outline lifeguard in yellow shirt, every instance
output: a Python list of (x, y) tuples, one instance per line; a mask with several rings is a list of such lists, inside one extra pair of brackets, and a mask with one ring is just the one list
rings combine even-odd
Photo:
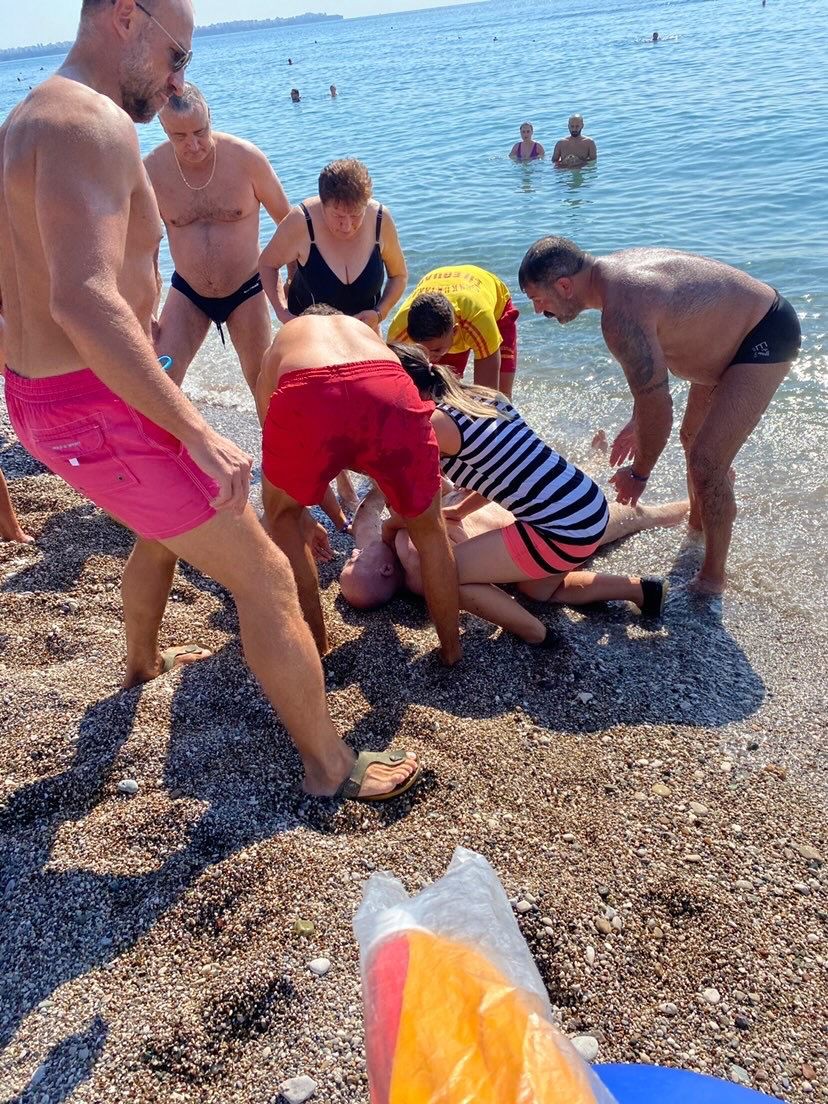
[(517, 362), (517, 319), (520, 313), (513, 305), (508, 287), (494, 274), (474, 265), (456, 265), (435, 269), (424, 276), (396, 314), (388, 331), (388, 342), (415, 342), (427, 350), (431, 362), (448, 365), (461, 377), (464, 373), (470, 351), (474, 356), (474, 384), (499, 390), (511, 398)]

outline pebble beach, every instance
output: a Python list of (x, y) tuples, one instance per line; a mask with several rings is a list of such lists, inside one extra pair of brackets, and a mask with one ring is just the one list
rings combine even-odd
[[(324, 662), (333, 718), (355, 748), (401, 744), (418, 752), (428, 769), (424, 785), (387, 808), (310, 800), (299, 792), (299, 760), (241, 660), (234, 608), (221, 590), (184, 565), (176, 577), (161, 644), (196, 641), (213, 649), (214, 657), (127, 693), (118, 689), (125, 651), (118, 586), (130, 535), (26, 456), (3, 424), (0, 456), (22, 524), (39, 538), (33, 546), (0, 544), (0, 900), (0, 1099), (22, 1104), (179, 1101), (230, 1104), (305, 1100), (367, 1102), (358, 953), (351, 926), (363, 883), (373, 870), (389, 870), (413, 893), (442, 874), (458, 844), (482, 852), (497, 870), (550, 994), (558, 1023), (590, 1060), (654, 1062), (712, 1073), (794, 1103), (828, 1097), (824, 1008), (828, 999), (828, 909), (824, 861), (828, 839), (824, 680), (817, 677), (826, 642), (821, 625), (735, 598), (700, 607), (679, 589), (699, 556), (680, 529), (639, 534), (600, 557), (609, 570), (645, 570), (670, 563), (673, 588), (662, 625), (647, 625), (623, 604), (576, 611), (534, 607), (553, 629), (555, 648), (536, 651), (470, 618), (464, 618), (465, 661), (450, 673), (435, 660), (435, 636), (418, 601), (401, 596), (382, 612), (357, 614), (339, 599), (337, 577), (350, 547), (336, 535), (337, 560), (322, 570), (322, 593), (333, 649)], [(223, 431), (223, 412), (207, 412)]]

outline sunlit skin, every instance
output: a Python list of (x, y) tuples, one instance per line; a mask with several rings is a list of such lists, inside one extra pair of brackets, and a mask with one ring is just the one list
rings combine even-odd
[(531, 123), (525, 122), (520, 127), (521, 142), (515, 144), (510, 152), (510, 157), (514, 160), (530, 160), (534, 144), (538, 147), (535, 152), (535, 159), (542, 159), (545, 155), (545, 151), (541, 143), (533, 143), (534, 128)]
[(162, 126), (174, 148), (179, 162), (194, 166), (202, 164), (212, 157), (215, 149), (209, 112), (202, 105), (198, 105), (187, 114), (162, 115), (161, 120)]

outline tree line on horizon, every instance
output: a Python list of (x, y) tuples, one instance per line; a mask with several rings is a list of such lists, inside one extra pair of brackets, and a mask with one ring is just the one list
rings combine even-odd
[[(196, 27), (194, 31), (194, 37), (217, 35), (253, 30), (262, 30), (284, 25), (328, 21), (337, 21), (345, 18), (341, 14), (330, 15), (322, 13), (305, 13), (299, 16), (253, 20), (240, 20), (217, 23)], [(67, 52), (72, 45), (71, 41), (40, 43), (28, 46), (0, 49), (0, 61), (46, 56)]]

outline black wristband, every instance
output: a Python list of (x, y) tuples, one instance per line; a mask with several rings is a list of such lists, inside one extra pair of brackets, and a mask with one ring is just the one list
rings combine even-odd
[(630, 474), (633, 479), (640, 482), (647, 482), (650, 476), (641, 476), (637, 474), (632, 466), (630, 466), (629, 471)]

